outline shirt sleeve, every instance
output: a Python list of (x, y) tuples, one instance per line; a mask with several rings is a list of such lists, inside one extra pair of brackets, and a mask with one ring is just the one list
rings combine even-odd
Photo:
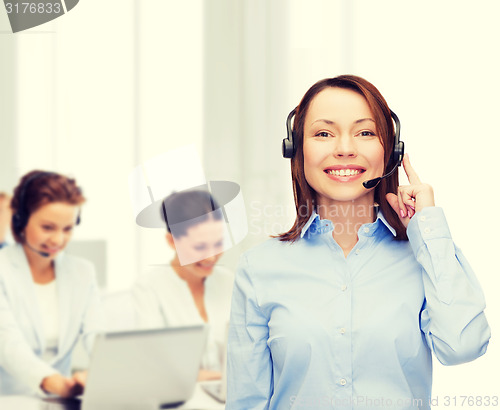
[(452, 365), (471, 361), (485, 353), (490, 337), (490, 329), (484, 313), (485, 303), (483, 292), (475, 275), (463, 254), (454, 244), (442, 209), (437, 207), (427, 207), (416, 213), (408, 225), (407, 232), (410, 243), (415, 256), (422, 269), (425, 299), (420, 316), (420, 326), (429, 347), (443, 365)]
[(270, 351), (267, 342), (269, 336), (268, 325), (268, 318), (262, 312), (257, 299), (255, 289), (250, 276), (247, 258), (243, 255), (236, 276), (233, 291), (228, 339), (228, 376), (226, 409), (268, 409), (273, 390), (273, 371)]
[(46, 394), (41, 390), (40, 385), (43, 379), (48, 376), (59, 373), (59, 372), (36, 355), (25, 339), (17, 324), (7, 299), (3, 281), (0, 274), (0, 366), (14, 378), (28, 386), (32, 391), (42, 395)]

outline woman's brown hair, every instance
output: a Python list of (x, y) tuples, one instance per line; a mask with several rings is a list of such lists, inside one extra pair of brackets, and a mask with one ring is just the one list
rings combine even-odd
[[(294, 224), (289, 231), (277, 236), (280, 240), (293, 242), (300, 238), (301, 231), (309, 219), (314, 209), (316, 198), (316, 193), (306, 181), (304, 170), (303, 141), (305, 120), (308, 109), (313, 98), (324, 89), (334, 87), (352, 90), (363, 96), (366, 100), (374, 117), (377, 129), (377, 133), (384, 148), (384, 160), (386, 173), (389, 163), (394, 144), (394, 126), (392, 121), (391, 112), (385, 100), (376, 87), (364, 79), (353, 75), (343, 75), (321, 80), (314, 84), (305, 94), (296, 110), (293, 126), (296, 147), (296, 151), (291, 161), (291, 169), (294, 197), (297, 216)], [(406, 229), (384, 196), (388, 193), (396, 193), (399, 184), (397, 171), (389, 177), (382, 179), (375, 189), (374, 199), (388, 222), (395, 229), (397, 240), (407, 240)]]
[(11, 226), (13, 236), (16, 242), (22, 243), (22, 233), (28, 222), (30, 215), (46, 204), (56, 202), (61, 202), (73, 205), (81, 205), (85, 200), (81, 189), (76, 184), (76, 180), (57, 173), (35, 170), (24, 175), (15, 189), (11, 202), (12, 216), (12, 222)]

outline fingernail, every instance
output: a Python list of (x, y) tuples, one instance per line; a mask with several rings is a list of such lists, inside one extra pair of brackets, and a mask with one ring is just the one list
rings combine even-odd
[(403, 219), (405, 216), (405, 214), (403, 210), (400, 210), (400, 214)]

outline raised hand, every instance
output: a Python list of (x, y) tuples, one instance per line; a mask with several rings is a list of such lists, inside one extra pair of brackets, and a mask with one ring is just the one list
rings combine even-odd
[(402, 162), (409, 181), (409, 185), (403, 185), (398, 187), (398, 193), (397, 195), (390, 193), (386, 194), (386, 199), (397, 214), (405, 227), (407, 227), (410, 220), (416, 212), (421, 211), (424, 207), (435, 206), (433, 189), (430, 185), (421, 182), (417, 174), (411, 165), (409, 159), (408, 154), (405, 154)]

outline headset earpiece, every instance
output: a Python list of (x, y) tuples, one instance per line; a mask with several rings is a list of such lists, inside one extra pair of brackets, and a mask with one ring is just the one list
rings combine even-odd
[(394, 144), (390, 164), (388, 164), (388, 168), (395, 166), (400, 166), (403, 159), (404, 153), (404, 142), (400, 140), (400, 128), (401, 128), (399, 119), (395, 113), (391, 109), (391, 116), (394, 121), (395, 125), (394, 140)]
[(286, 123), (287, 129), (287, 138), (283, 139), (282, 146), (282, 154), (284, 158), (293, 158), (296, 150), (296, 141), (295, 134), (293, 130), (292, 119), (296, 112), (296, 108), (289, 113)]
[(19, 236), (21, 236), (24, 228), (22, 221), (22, 217), (20, 216), (19, 212), (17, 212), (12, 215), (12, 228), (15, 234)]

